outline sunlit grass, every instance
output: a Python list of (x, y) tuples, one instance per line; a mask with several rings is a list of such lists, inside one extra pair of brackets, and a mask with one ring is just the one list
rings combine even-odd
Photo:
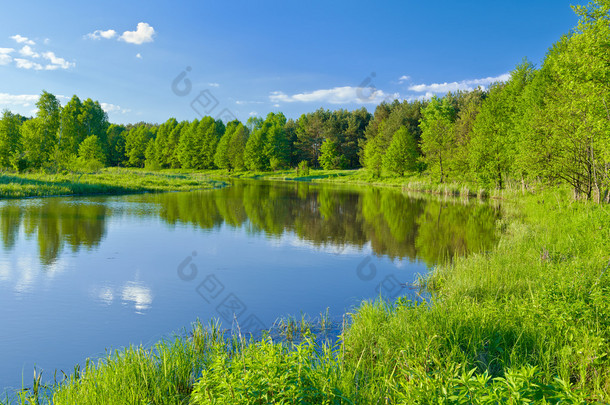
[(84, 174), (80, 173), (59, 173), (51, 174), (40, 172), (19, 174), (15, 173), (0, 173), (0, 198), (18, 198), (44, 196), (105, 194), (122, 194), (144, 192), (185, 191), (218, 187), (223, 183), (211, 180), (204, 174), (198, 173), (153, 172), (135, 169), (106, 168), (97, 173)]

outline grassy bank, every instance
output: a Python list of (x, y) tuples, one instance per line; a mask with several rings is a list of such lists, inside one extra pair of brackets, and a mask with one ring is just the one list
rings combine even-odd
[[(217, 329), (196, 325), (190, 335), (161, 343), (150, 349), (135, 347), (116, 352), (72, 375), (48, 394), (55, 404), (141, 403), (170, 404), (182, 403), (203, 404), (316, 403), (338, 404), (401, 403), (607, 403), (610, 399), (610, 268), (610, 215), (607, 206), (571, 201), (567, 192), (548, 191), (543, 194), (521, 197), (513, 204), (505, 204), (507, 211), (500, 226), (505, 230), (496, 250), (463, 258), (437, 268), (425, 282), (434, 295), (432, 304), (365, 302), (351, 314), (338, 344), (328, 347), (308, 338), (297, 345), (266, 338), (256, 341), (224, 337)], [(33, 395), (31, 390), (22, 393), (22, 403)]]
[(199, 189), (213, 188), (222, 185), (221, 182), (210, 180), (207, 175), (200, 173), (187, 173), (155, 172), (133, 169), (106, 168), (98, 173), (88, 174), (49, 174), (40, 172), (20, 174), (14, 173), (0, 173), (0, 199), (65, 195), (116, 194), (123, 194), (143, 192), (184, 191)]

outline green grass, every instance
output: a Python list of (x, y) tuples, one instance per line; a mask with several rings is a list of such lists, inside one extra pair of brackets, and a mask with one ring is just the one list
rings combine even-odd
[(0, 173), (0, 199), (68, 195), (113, 194), (122, 194), (146, 192), (179, 191), (187, 191), (197, 189), (213, 188), (221, 186), (222, 182), (209, 179), (207, 175), (200, 173), (156, 172), (134, 169), (106, 168), (98, 173), (88, 174), (49, 174), (41, 172), (21, 174), (11, 173)]
[[(90, 364), (48, 393), (56, 404), (138, 403), (245, 404), (289, 403), (352, 404), (458, 403), (462, 404), (589, 403), (610, 403), (610, 212), (606, 205), (572, 201), (565, 190), (548, 191), (514, 198), (504, 204), (505, 215), (498, 225), (503, 232), (499, 245), (492, 251), (467, 256), (437, 267), (424, 282), (433, 297), (428, 305), (399, 300), (395, 303), (365, 302), (351, 313), (336, 345), (317, 343), (307, 319), (290, 318), (279, 324), (282, 332), (293, 340), (275, 341), (268, 336), (257, 341), (224, 337), (215, 329), (196, 325), (190, 338), (177, 338), (148, 349), (133, 347), (111, 354), (96, 365)], [(22, 393), (22, 403), (44, 401), (44, 395), (29, 391)]]

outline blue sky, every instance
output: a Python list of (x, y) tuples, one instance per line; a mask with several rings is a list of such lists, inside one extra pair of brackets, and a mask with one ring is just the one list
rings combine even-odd
[(245, 120), (252, 115), (264, 116), (271, 111), (280, 111), (293, 118), (321, 107), (333, 109), (367, 107), (371, 112), (379, 101), (392, 98), (411, 99), (445, 93), (458, 88), (472, 88), (506, 76), (525, 56), (536, 65), (540, 63), (549, 46), (576, 25), (577, 19), (569, 5), (582, 3), (561, 0), (499, 1), (325, 1), (296, 2), (280, 1), (199, 1), (195, 2), (143, 1), (104, 1), (98, 2), (59, 0), (52, 2), (35, 1), (4, 2), (0, 19), (0, 108), (32, 116), (38, 95), (44, 89), (60, 97), (62, 105), (74, 94), (100, 101), (113, 123), (162, 122), (170, 117), (192, 120), (202, 114)]

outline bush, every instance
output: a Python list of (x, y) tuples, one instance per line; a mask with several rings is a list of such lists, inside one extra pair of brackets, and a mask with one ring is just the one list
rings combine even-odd
[(297, 176), (308, 176), (310, 172), (310, 169), (307, 161), (305, 159), (298, 164), (297, 171)]

